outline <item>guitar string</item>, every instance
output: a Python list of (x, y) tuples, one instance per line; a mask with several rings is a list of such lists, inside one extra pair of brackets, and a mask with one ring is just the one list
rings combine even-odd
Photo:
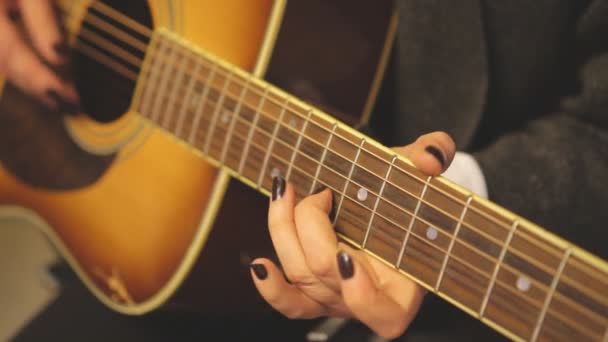
[[(115, 20), (125, 26), (136, 31), (140, 34), (148, 38), (152, 36), (153, 32), (151, 29), (141, 24), (129, 17), (109, 6), (101, 2), (95, 1), (89, 6), (94, 8), (105, 15)], [(66, 8), (61, 7), (59, 8), (65, 12), (70, 13)], [(485, 217), (493, 221), (494, 217)], [(502, 222), (494, 222), (501, 226), (502, 226)], [(553, 254), (554, 254), (554, 251), (546, 251)], [(545, 246), (541, 245), (539, 247), (543, 248)], [(480, 213), (481, 215), (485, 215), (485, 213)], [(502, 227), (508, 229), (511, 227)], [(559, 257), (558, 253), (555, 255)], [(404, 169), (403, 171), (407, 173)], [(446, 194), (449, 196), (451, 194)], [(474, 207), (470, 209), (474, 209)]]
[[(421, 200), (421, 197), (411, 194), (409, 191), (402, 188), (398, 185), (387, 179), (387, 183), (401, 190), (409, 197), (417, 200)], [(437, 207), (429, 202), (422, 200), (422, 204), (423, 203), (443, 214), (445, 216), (451, 218), (455, 223), (454, 217), (450, 214)], [(472, 225), (465, 223), (465, 226), (469, 227), (472, 230), (489, 239), (491, 239), (491, 236), (486, 234)], [(362, 165), (357, 164), (356, 166), (360, 169), (366, 172), (380, 180), (383, 180), (376, 175), (366, 167)], [(280, 124), (282, 128), (286, 129), (291, 131), (291, 133), (298, 134), (295, 129), (281, 122)], [(318, 147), (322, 147), (319, 142), (306, 136), (306, 138), (308, 141), (314, 144)], [(512, 245), (511, 248), (514, 252), (520, 256), (525, 259), (526, 255), (518, 251)], [(340, 157), (348, 162), (348, 158), (337, 152), (332, 151), (336, 156)], [(371, 190), (367, 192), (377, 197), (379, 195), (374, 191)], [(304, 155), (314, 163), (319, 163), (308, 155)], [(261, 114), (268, 118), (272, 120), (272, 118), (261, 111)], [(551, 274), (551, 270), (545, 267), (545, 271)], [(235, 100), (235, 96), (230, 96), (229, 94), (228, 98)], [(404, 212), (403, 208), (397, 206), (393, 204), (395, 206), (400, 210)], [(450, 237), (454, 237), (446, 231), (445, 234)], [(411, 212), (405, 210), (405, 212), (412, 216)], [(247, 107), (251, 108), (252, 106), (248, 103)], [(500, 242), (495, 243), (499, 246), (501, 246)], [(359, 183), (356, 182), (354, 183), (362, 187)], [(216, 90), (218, 89), (212, 86), (211, 88)], [(431, 225), (432, 226), (442, 226), (440, 225)], [(327, 167), (326, 165), (322, 165), (320, 166)], [(444, 231), (443, 226), (441, 230)], [(495, 238), (493, 242), (496, 242)], [(334, 169), (333, 171), (337, 173)], [(162, 94), (159, 96), (163, 96)], [(339, 176), (343, 177), (342, 175)], [(384, 198), (381, 199), (385, 200)]]
[[(496, 284), (498, 284), (504, 289), (518, 296), (523, 300), (532, 306), (536, 309), (540, 309), (541, 303), (533, 298), (529, 298), (521, 295), (509, 286), (499, 279), (498, 278)], [(564, 321), (566, 324), (570, 325), (566, 320), (566, 318), (560, 313), (550, 309), (549, 312), (552, 316), (556, 317), (560, 320)], [(263, 155), (265, 148), (254, 141), (251, 141), (251, 145), (259, 152)], [(463, 264), (475, 270), (476, 268), (456, 255), (454, 258)], [(217, 108), (217, 103), (210, 101), (205, 105), (211, 109)], [(290, 162), (280, 156), (276, 156), (275, 158), (281, 161), (286, 165)], [(220, 153), (222, 144), (218, 141), (214, 140), (217, 144), (217, 152)], [(311, 175), (302, 169), (296, 164), (294, 168), (298, 169), (301, 173)], [(219, 132), (221, 130), (225, 131), (227, 129), (222, 126), (217, 126), (216, 129)], [(240, 160), (241, 156), (237, 155), (233, 160), (236, 164)], [(477, 270), (486, 278), (489, 279), (488, 275), (485, 272)], [(500, 302), (500, 296), (494, 297), (499, 304)], [(210, 152), (210, 157), (216, 159), (218, 158), (211, 155), (215, 152)], [(355, 202), (353, 198), (346, 194), (345, 196)], [(285, 146), (286, 143), (282, 141), (277, 141)], [(235, 120), (241, 120), (240, 118), (235, 116)], [(440, 249), (440, 247), (430, 245), (433, 247)], [(222, 136), (223, 136), (223, 133), (216, 133)], [(335, 189), (331, 186), (327, 186), (331, 189)], [(350, 214), (354, 217), (357, 217), (357, 215)], [(263, 134), (267, 134), (267, 132), (262, 131)], [(414, 231), (413, 234), (418, 236), (420, 238)], [(426, 241), (421, 238), (420, 241)], [(243, 135), (237, 136), (242, 138)], [(229, 161), (225, 163), (226, 166), (229, 162)], [(302, 197), (306, 197), (305, 193)], [(209, 122), (209, 119), (204, 121)], [(254, 127), (253, 129), (258, 129)], [(166, 127), (162, 127), (166, 129)], [(595, 317), (591, 317), (592, 319)]]
[[(448, 215), (449, 215), (449, 214), (448, 213)], [(451, 216), (451, 215), (450, 214), (450, 216)]]
[[(465, 265), (481, 274), (484, 277), (489, 280), (490, 278), (486, 272), (474, 266), (457, 256), (453, 255), (452, 257)], [(446, 253), (444, 249), (429, 242), (414, 231), (411, 232), (420, 239), (419, 240), (440, 251)], [(582, 314), (591, 315), (589, 318), (596, 321), (601, 320), (601, 318), (597, 318), (592, 315), (598, 315), (593, 313), (586, 308), (580, 306), (580, 310), (583, 310)], [(250, 127), (250, 122), (245, 119), (240, 117), (235, 112), (234, 120), (238, 120), (245, 124), (245, 130)], [(506, 289), (510, 292), (517, 294), (519, 293), (499, 279), (498, 278), (497, 283), (502, 285), (502, 288)], [(532, 304), (543, 305), (533, 298), (528, 298), (527, 296), (519, 296), (529, 303), (532, 301)], [(259, 145), (252, 140), (251, 143), (262, 155), (265, 148)], [(293, 166), (303, 174), (310, 176), (313, 176), (305, 170), (300, 168), (297, 164)], [(354, 198), (347, 194), (343, 194), (353, 202), (364, 208), (363, 205), (355, 201)], [(517, 274), (510, 265), (506, 264), (506, 269), (516, 276)], [(254, 126), (253, 129), (258, 130), (269, 138), (271, 139), (270, 134)], [(380, 214), (381, 217), (398, 227), (400, 226), (396, 224), (392, 220)], [(281, 160), (284, 164), (289, 164), (290, 162), (279, 156), (275, 156), (275, 158)], [(335, 171), (323, 165), (321, 165), (339, 176), (342, 176)], [(276, 140), (281, 144), (288, 147), (287, 143), (282, 140)], [(557, 316), (563, 318), (561, 314), (551, 311), (553, 316)], [(209, 106), (211, 109), (215, 108), (213, 102), (209, 100)], [(334, 188), (332, 185), (327, 186), (339, 193), (341, 191)], [(300, 151), (296, 151), (288, 148), (289, 151), (297, 153), (301, 153)], [(238, 162), (241, 156), (237, 156), (234, 162)], [(222, 126), (217, 126), (216, 129), (226, 129)], [(564, 297), (563, 299), (567, 302), (570, 298)], [(170, 131), (172, 130), (169, 128), (160, 126)], [(419, 221), (426, 222), (424, 219), (418, 219)], [(237, 135), (237, 137), (243, 138), (243, 135)], [(305, 157), (310, 158), (308, 155), (302, 154)], [(357, 182), (351, 181), (351, 183), (357, 184)], [(353, 215), (350, 213), (353, 217), (357, 217), (357, 215)], [(576, 308), (577, 303), (573, 302)], [(560, 294), (560, 298), (564, 296)], [(541, 284), (544, 289), (544, 284)], [(305, 197), (305, 193), (304, 195), (301, 197)], [(601, 324), (604, 322), (598, 322)], [(464, 243), (465, 247), (466, 243)]]
[[(96, 9), (111, 17), (118, 22), (121, 20), (125, 21), (129, 21), (133, 23), (133, 25), (138, 25), (137, 31), (146, 36), (147, 37), (151, 37), (152, 31), (144, 26), (135, 22), (121, 13), (103, 4), (95, 2), (92, 7), (96, 7)], [(469, 208), (488, 219), (504, 229), (510, 229), (510, 226), (508, 226), (482, 211), (480, 211), (474, 207)], [(444, 191), (435, 187), (435, 189), (447, 196), (451, 198), (459, 204), (465, 204), (463, 201)], [(559, 257), (561, 252), (547, 249), (543, 244), (537, 246), (544, 249), (549, 253)], [(423, 182), (423, 180), (414, 175), (410, 174), (410, 172), (401, 168), (396, 165), (403, 172), (417, 179), (421, 182)], [(123, 22), (122, 24), (129, 27), (128, 23)], [(374, 156), (375, 153), (365, 150)], [(318, 126), (322, 129), (329, 131), (324, 127)], [(344, 140), (350, 143), (348, 140), (341, 137)], [(376, 155), (380, 160), (384, 159)], [(300, 113), (293, 113), (300, 116)], [(123, 35), (128, 36), (128, 33)], [(497, 243), (502, 244), (502, 241)], [(519, 232), (515, 233), (519, 235)], [(434, 187), (432, 184), (431, 187)]]
[[(490, 239), (494, 239), (495, 240), (495, 242), (498, 242), (496, 243), (500, 245), (503, 243), (499, 241), (496, 241), (495, 238), (491, 237), (490, 238)], [(403, 171), (409, 175), (410, 174), (406, 171), (402, 170)], [(451, 216), (452, 219), (456, 219), (451, 215), (448, 216)], [(93, 39), (94, 39), (94, 37), (90, 38)], [(369, 154), (369, 151), (365, 151), (368, 152)], [(377, 177), (380, 178), (382, 177)], [(345, 159), (347, 159), (346, 157)]]
[[(515, 291), (512, 287), (506, 284), (499, 279), (496, 279), (496, 284), (507, 290), (509, 292), (513, 293), (521, 299), (529, 304), (531, 304), (538, 309), (541, 303), (537, 300), (528, 296), (525, 296), (519, 292)], [(551, 316), (555, 317), (560, 321), (564, 322), (569, 325), (569, 320), (551, 307), (548, 312)], [(413, 230), (412, 234), (418, 237), (420, 241), (422, 241), (439, 250), (445, 252), (444, 250), (439, 247), (427, 242), (427, 240), (423, 238), (415, 232)], [(455, 255), (451, 255), (452, 258), (460, 262), (466, 266), (475, 270), (474, 266)], [(560, 296), (566, 303), (570, 301), (577, 306), (579, 304), (564, 296), (559, 291), (555, 294)], [(587, 316), (597, 321), (597, 313), (588, 313)], [(501, 302), (497, 297), (501, 298), (501, 295), (496, 296), (497, 292), (493, 292), (493, 298), (496, 298), (497, 303)], [(488, 275), (482, 270), (477, 269), (476, 271), (480, 272), (484, 276)], [(504, 264), (504, 269), (508, 269), (512, 268), (508, 264)], [(590, 333), (585, 330), (581, 330), (582, 333), (589, 336)], [(589, 309), (582, 307), (578, 311), (588, 311)], [(352, 197), (345, 195), (355, 203), (357, 202)], [(327, 186), (335, 191), (339, 192), (340, 191), (330, 186)], [(279, 157), (275, 157), (286, 163), (286, 161)], [(425, 222), (425, 220), (420, 218), (417, 220)], [(490, 317), (484, 316), (486, 318), (492, 320)], [(329, 170), (335, 172), (332, 168)], [(439, 292), (443, 292), (440, 288)], [(459, 277), (461, 275), (455, 274)], [(256, 147), (259, 148), (256, 143)], [(299, 169), (296, 165), (295, 167)], [(255, 144), (253, 141), (252, 144)], [(542, 286), (545, 286), (541, 283)]]
[[(518, 251), (512, 247), (510, 248), (516, 252)], [(368, 171), (370, 170), (368, 170), (364, 167), (361, 168)], [(523, 255), (523, 259), (526, 259), (525, 255)], [(315, 141), (312, 142), (315, 142), (317, 144), (319, 143)], [(375, 195), (378, 195), (376, 194), (375, 193), (374, 191), (374, 194)], [(431, 205), (431, 207), (435, 207), (433, 206)], [(473, 229), (476, 227), (472, 227)], [(369, 172), (372, 174), (374, 173)], [(290, 128), (288, 127), (287, 127), (288, 129)], [(340, 153), (336, 154), (339, 155), (339, 154)], [(550, 273), (552, 272), (547, 272)], [(251, 106), (250, 104), (249, 106)], [(346, 157), (345, 159), (347, 159)]]
[[(246, 122), (247, 124), (251, 124), (247, 121), (245, 121), (245, 119), (238, 118), (238, 120), (242, 122)], [(170, 101), (166, 106), (167, 108), (171, 108), (172, 106)], [(238, 116), (238, 112), (234, 114), (235, 117)], [(268, 135), (268, 133), (263, 131), (261, 132), (267, 135)], [(219, 130), (221, 127), (222, 126), (217, 126), (219, 127), (215, 128)], [(159, 126), (164, 127), (162, 126), (167, 126), (167, 124), (163, 125), (162, 124)], [(236, 96), (231, 97), (235, 100), (236, 98)], [(257, 143), (254, 143), (256, 147), (258, 147)], [(188, 57), (184, 56), (182, 57), (185, 59)], [(183, 59), (180, 63), (184, 63)], [(287, 163), (286, 160), (282, 160), (286, 163)], [(171, 125), (170, 121), (169, 123), (169, 127)], [(350, 197), (351, 199), (353, 198), (347, 195), (347, 197)], [(163, 94), (160, 95), (163, 96)], [(260, 99), (259, 99), (260, 101), (262, 100)], [(180, 104), (178, 103), (177, 103), (178, 105)], [(242, 88), (241, 91), (242, 93)], [(159, 56), (158, 58), (160, 58)], [(175, 102), (174, 100), (173, 102)], [(166, 122), (165, 120), (164, 122)], [(169, 130), (171, 130), (170, 128)], [(308, 157), (307, 155), (306, 157)], [(456, 259), (458, 259), (457, 257)], [(229, 97), (230, 99), (230, 96)], [(241, 137), (242, 139), (242, 136)]]
[[(345, 158), (344, 157), (339, 154), (337, 154), (341, 157), (342, 157), (346, 160), (348, 159), (346, 158)], [(417, 198), (415, 199), (420, 199), (414, 195), (411, 197)], [(365, 169), (366, 168), (363, 168), (364, 170), (369, 172), (369, 170)], [(440, 211), (442, 210), (438, 208), (437, 208), (436, 209)], [(374, 195), (378, 195), (376, 194), (374, 193)], [(373, 173), (370, 172), (372, 175)], [(430, 205), (433, 207), (435, 206)], [(95, 37), (91, 38), (94, 39), (94, 38)]]

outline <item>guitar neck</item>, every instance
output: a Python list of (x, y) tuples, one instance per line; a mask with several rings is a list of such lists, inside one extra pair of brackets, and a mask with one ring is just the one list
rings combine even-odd
[(280, 90), (194, 47), (165, 31), (157, 31), (148, 47), (145, 62), (140, 74), (133, 108), (150, 121), (192, 146), (216, 164), (227, 168), (239, 179), (268, 195), (272, 187), (272, 175), (281, 175), (295, 185), (298, 198), (307, 196), (323, 185), (333, 190), (336, 215), (333, 225), (342, 238), (374, 255), (462, 309), (514, 339), (560, 339), (566, 336), (590, 340), (608, 339), (608, 267), (605, 262), (560, 239), (529, 222), (439, 177), (426, 177), (408, 161), (378, 143)]

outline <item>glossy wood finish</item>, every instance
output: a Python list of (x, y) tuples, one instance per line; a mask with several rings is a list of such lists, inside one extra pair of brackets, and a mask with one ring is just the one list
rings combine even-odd
[[(251, 80), (249, 75), (203, 52), (193, 59), (188, 47), (169, 33), (159, 32), (154, 38), (150, 51), (149, 78), (142, 80), (144, 96), (136, 104), (141, 114), (181, 138), (248, 184), (268, 194), (271, 190), (271, 175), (279, 173), (295, 186), (297, 197), (305, 197), (322, 184), (334, 192), (335, 230), (355, 245), (379, 256), (386, 262), (485, 321), (495, 325), (515, 338), (533, 340), (565, 336), (585, 340), (594, 340), (603, 336), (608, 320), (608, 297), (595, 289), (608, 287), (608, 271), (590, 271), (597, 259), (588, 258), (573, 265), (570, 257), (583, 257), (585, 252), (556, 239), (543, 230), (473, 194), (439, 178), (424, 176), (404, 159), (314, 108), (259, 80)], [(183, 59), (195, 65), (197, 77), (184, 79), (183, 75), (188, 68)], [(162, 96), (167, 91), (176, 94), (187, 93), (194, 101), (179, 101), (181, 96)], [(574, 279), (563, 272), (571, 269), (580, 273)], [(179, 115), (174, 115), (173, 106), (184, 109)], [(175, 66), (161, 63), (170, 57)], [(201, 117), (200, 112), (213, 114)], [(581, 275), (587, 282), (578, 281)]]
[(352, 126), (356, 126), (368, 115), (375, 98), (373, 83), (386, 45), (389, 49), (392, 45), (386, 43), (387, 27), (394, 12), (392, 1), (375, 1), (372, 6), (368, 1), (336, 0), (332, 1), (314, 0), (305, 1), (288, 1), (285, 11), (284, 18), (265, 79), (271, 83), (324, 111)]
[[(18, 176), (0, 167), (0, 205), (19, 205), (34, 210), (50, 225), (78, 266), (106, 295), (121, 304), (129, 305), (146, 301), (159, 292), (179, 267), (198, 230), (219, 171), (160, 131), (145, 132), (122, 148), (129, 153), (113, 163), (105, 173), (91, 185), (67, 191), (53, 191), (40, 184), (35, 188), (19, 180)], [(234, 0), (219, 3), (214, 1), (188, 1), (179, 4), (188, 9), (181, 18), (181, 33), (196, 44), (204, 44), (209, 50), (246, 69), (251, 69), (255, 64), (271, 11), (272, 1), (254, 3)], [(70, 127), (76, 132), (97, 130), (102, 133), (120, 130), (120, 122), (114, 128), (111, 123), (102, 126), (81, 118)], [(170, 26), (167, 9), (152, 2), (152, 13), (156, 25)], [(128, 297), (109, 287), (109, 282), (117, 282), (127, 291)], [(29, 154), (36, 161), (36, 155), (53, 154), (44, 148)], [(220, 25), (227, 15), (240, 25)], [(198, 13), (216, 13), (207, 20), (199, 20)], [(97, 92), (112, 85), (97, 84)], [(68, 160), (75, 158), (74, 154), (63, 156)], [(46, 165), (36, 165), (37, 169)]]
[[(205, 53), (196, 53), (199, 59), (185, 58), (196, 50), (193, 44), (183, 42), (179, 36), (162, 31), (156, 35), (147, 57), (150, 67), (144, 70), (134, 108), (149, 120), (203, 152), (214, 164), (228, 167), (228, 172), (268, 195), (272, 173), (279, 172), (296, 185), (298, 197), (306, 196), (321, 183), (334, 190), (337, 229), (344, 239), (378, 257), (461, 308), (514, 339), (544, 340), (565, 337), (579, 340), (606, 338), (608, 307), (605, 291), (608, 281), (607, 264), (515, 215), (440, 178), (426, 177), (393, 152), (319, 111), (281, 91)], [(112, 290), (107, 293), (115, 301), (130, 305), (141, 302), (149, 284), (165, 284), (188, 249), (192, 250), (200, 230), (188, 230), (188, 219), (220, 203), (193, 191), (187, 192), (186, 186), (199, 185), (209, 193), (214, 177), (205, 178), (210, 182), (195, 183), (194, 179), (205, 171), (197, 168), (192, 175), (183, 170), (184, 165), (168, 163), (181, 147), (171, 146), (165, 135), (153, 131), (129, 152), (123, 154), (94, 185), (55, 197), (17, 182), (8, 174), (0, 174), (1, 186), (10, 193), (1, 199), (36, 209), (51, 224), (88, 223), (88, 211), (100, 208), (106, 216), (96, 231), (55, 231), (73, 254), (87, 244), (87, 251), (76, 255), (76, 260), (87, 262), (85, 271), (106, 281)], [(256, 240), (260, 236), (242, 228), (251, 226), (243, 220), (255, 217), (259, 222), (265, 209), (262, 198), (237, 186), (226, 197), (246, 202), (226, 202), (216, 227), (226, 223), (232, 226), (213, 230), (218, 233), (210, 237), (216, 244), (201, 260), (206, 275), (202, 279), (207, 286), (186, 285), (178, 295), (201, 289), (215, 294), (223, 281), (238, 287), (238, 280), (249, 278), (243, 268), (251, 256), (238, 245), (229, 243), (231, 233)], [(154, 189), (137, 188), (157, 205), (138, 209), (131, 203), (113, 201), (114, 206), (74, 195), (98, 188), (114, 169), (133, 160), (148, 169), (128, 169), (106, 194), (117, 194), (120, 199), (133, 198), (133, 188), (140, 182)], [(66, 121), (78, 141), (96, 136), (82, 132), (96, 125), (81, 117)], [(230, 256), (233, 262), (239, 254), (239, 276), (226, 278), (219, 255)], [(316, 83), (306, 79), (302, 88), (312, 102), (319, 102), (323, 81)], [(141, 158), (143, 150), (156, 141), (153, 152), (170, 153), (171, 157), (163, 156), (163, 166)], [(68, 223), (59, 216), (68, 209), (68, 204), (78, 199), (80, 208)], [(247, 204), (250, 216), (242, 219), (223, 216)], [(163, 225), (147, 231), (139, 221), (147, 218), (162, 220)], [(349, 104), (341, 101), (321, 101), (320, 106), (348, 108)], [(123, 223), (122, 232), (103, 230), (100, 226), (109, 223)], [(172, 221), (158, 214), (177, 211), (185, 217)], [(38, 203), (51, 199), (64, 206), (49, 208)], [(225, 301), (201, 297), (203, 302), (221, 306)], [(188, 181), (163, 184), (162, 180), (176, 177)], [(187, 227), (179, 233), (166, 227), (171, 224)], [(94, 248), (112, 249), (113, 256), (104, 255)], [(121, 217), (126, 203), (132, 217)], [(235, 296), (237, 306), (248, 301)], [(167, 13), (154, 8), (157, 18)], [(107, 125), (96, 127), (104, 131), (107, 136)], [(112, 124), (125, 124), (122, 118)], [(149, 166), (163, 168), (160, 173)], [(148, 179), (143, 174), (161, 178)]]
[[(119, 35), (106, 32), (98, 24), (100, 20), (119, 27), (144, 43), (148, 42), (142, 30), (125, 27), (106, 7), (96, 3), (66, 1), (64, 7), (68, 31), (78, 33), (73, 40), (76, 45), (75, 67), (78, 75), (86, 75), (78, 83), (86, 110), (90, 108), (90, 116), (53, 117), (53, 125), (44, 125), (49, 119), (48, 113), (17, 108), (15, 101), (31, 105), (29, 100), (9, 93), (2, 103), (3, 109), (13, 121), (3, 126), (8, 132), (19, 124), (27, 128), (27, 134), (17, 130), (2, 137), (16, 137), (28, 148), (19, 152), (6, 147), (3, 157), (4, 167), (0, 169), (0, 206), (15, 205), (33, 210), (74, 267), (97, 295), (114, 309), (129, 313), (143, 313), (160, 305), (182, 281), (190, 262), (194, 261), (212, 225), (211, 221), (201, 226), (203, 214), (213, 212), (221, 204), (211, 196), (223, 193), (225, 174), (198, 157), (172, 137), (141, 123), (136, 112), (120, 115), (132, 93), (134, 84), (84, 51), (94, 49), (101, 38), (135, 56), (126, 60), (110, 55), (112, 65), (136, 75), (140, 66), (129, 61), (143, 59), (143, 54), (121, 41)], [(273, 1), (253, 2), (234, 0), (218, 3), (210, 1), (150, 2), (151, 17), (155, 27), (164, 26), (195, 45), (199, 45), (235, 66), (251, 71), (264, 69), (262, 43), (268, 43), (267, 28), (275, 5)], [(241, 186), (231, 186), (226, 196), (226, 203), (220, 217), (229, 216), (237, 220), (216, 222), (210, 239), (223, 241), (241, 228), (250, 226), (251, 218), (264, 224), (266, 201), (260, 194)], [(374, 83), (382, 73), (375, 71), (386, 56), (380, 51), (372, 51), (386, 43), (386, 33), (391, 15), (391, 4), (387, 1), (373, 17), (373, 31), (363, 35), (366, 47), (364, 56), (350, 66), (346, 54), (343, 66), (349, 70), (364, 69), (363, 77), (368, 83), (357, 85), (357, 94), (373, 93)], [(313, 1), (309, 8), (301, 3), (290, 9), (292, 24), (288, 25), (289, 31), (282, 34), (283, 50), (289, 49), (290, 35), (305, 38), (314, 13), (323, 9), (323, 2)], [(208, 266), (191, 277), (193, 285), (184, 288), (204, 288), (225, 263), (214, 257), (211, 267), (205, 256), (218, 252), (227, 259), (243, 252), (222, 244), (211, 248), (199, 262)], [(280, 54), (272, 60), (280, 66), (272, 74), (281, 79), (289, 79), (289, 73), (310, 68), (319, 61), (304, 58), (295, 63)], [(145, 23), (146, 3), (109, 0), (104, 2)], [(358, 100), (357, 104), (348, 106), (350, 121), (354, 123), (360, 120), (369, 101)], [(259, 214), (247, 217), (233, 214), (247, 197), (247, 206)], [(345, 16), (353, 15), (349, 2), (342, 2), (331, 8)], [(352, 18), (342, 18), (352, 25), (366, 14), (360, 1)], [(341, 39), (352, 53), (362, 38), (360, 33), (355, 40), (345, 37)], [(226, 267), (221, 271), (226, 280), (236, 273), (243, 275), (241, 267), (233, 272)], [(295, 93), (313, 102), (310, 92), (296, 87)], [(337, 37), (329, 36), (318, 42), (324, 47), (331, 46)], [(39, 121), (34, 127), (19, 117), (22, 113)], [(314, 90), (313, 94), (328, 91), (323, 97), (329, 100), (335, 96), (327, 88)], [(268, 241), (263, 228), (257, 236), (259, 241)], [(318, 65), (321, 76), (331, 65)], [(247, 239), (255, 250), (260, 244), (254, 239)], [(28, 162), (11, 168), (13, 160)], [(325, 15), (325, 27), (331, 24), (331, 16)], [(321, 38), (316, 30), (316, 35), (307, 39), (312, 42)], [(309, 78), (308, 84), (319, 86), (318, 81)], [(197, 294), (204, 304), (209, 296)], [(51, 128), (54, 135), (41, 134)], [(199, 13), (206, 13), (205, 20), (200, 20)], [(32, 156), (48, 156), (47, 161)], [(349, 32), (343, 29), (339, 33), (348, 36)], [(96, 167), (95, 160), (106, 162)], [(56, 146), (63, 154), (53, 153)]]

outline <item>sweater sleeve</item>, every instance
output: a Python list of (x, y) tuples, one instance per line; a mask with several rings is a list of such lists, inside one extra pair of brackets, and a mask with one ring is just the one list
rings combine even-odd
[(486, 148), (473, 154), (483, 170), (488, 188), (488, 196), (495, 202), (535, 222), (574, 243), (587, 249), (603, 258), (607, 258), (608, 216), (608, 47), (604, 34), (603, 47), (591, 53), (579, 71), (581, 86), (577, 94), (562, 101), (559, 111), (530, 122), (520, 130), (501, 137)]

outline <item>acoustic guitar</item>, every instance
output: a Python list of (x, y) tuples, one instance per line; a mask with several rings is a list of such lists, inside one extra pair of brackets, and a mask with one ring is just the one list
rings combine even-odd
[(0, 107), (0, 217), (29, 221), (42, 229), (94, 295), (109, 307), (125, 314), (142, 314), (165, 305), (178, 307), (195, 303), (208, 307), (243, 308), (248, 303), (242, 286), (251, 280), (245, 266), (228, 282), (226, 265), (244, 265), (259, 251), (245, 247), (250, 244), (269, 248), (265, 226), (266, 203), (273, 175), (280, 174), (296, 186), (299, 199), (325, 184), (335, 195), (335, 230), (342, 239), (372, 255), (513, 340), (608, 341), (608, 264), (601, 259), (441, 177), (425, 177), (410, 162), (355, 129), (368, 119), (389, 55), (397, 21), (391, 1), (258, 0), (110, 1), (60, 1), (59, 10), (74, 49), (74, 70), (86, 115), (60, 116), (49, 113), (8, 84), (3, 85)]

